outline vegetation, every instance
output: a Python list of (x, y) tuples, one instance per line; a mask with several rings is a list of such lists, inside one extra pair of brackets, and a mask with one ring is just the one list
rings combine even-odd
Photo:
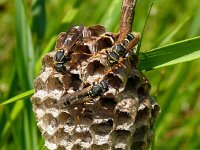
[[(36, 124), (31, 104), (29, 99), (33, 92), (32, 85), (34, 78), (39, 74), (41, 67), (41, 59), (43, 55), (54, 49), (56, 35), (74, 25), (83, 24), (87, 26), (98, 24), (104, 25), (109, 31), (118, 32), (121, 4), (121, 0), (115, 0), (111, 1), (105, 0), (87, 0), (83, 1), (77, 0), (62, 0), (56, 1), (34, 0), (30, 1), (20, 0), (0, 0), (0, 14), (1, 26), (0, 31), (1, 35), (0, 40), (0, 104), (0, 150), (7, 150), (20, 149), (29, 150), (38, 150), (43, 148), (44, 143)], [(155, 141), (152, 147), (153, 150), (168, 149), (195, 150), (200, 148), (200, 119), (199, 115), (200, 111), (200, 60), (196, 58), (200, 58), (200, 32), (200, 5), (198, 0), (189, 1), (185, 0), (155, 0), (145, 30), (144, 30), (140, 56), (141, 60), (139, 67), (142, 70), (146, 70), (145, 74), (149, 77), (152, 87), (151, 95), (156, 98), (162, 109), (155, 128), (156, 132)], [(138, 0), (133, 27), (134, 31), (142, 32), (151, 3), (149, 0)]]

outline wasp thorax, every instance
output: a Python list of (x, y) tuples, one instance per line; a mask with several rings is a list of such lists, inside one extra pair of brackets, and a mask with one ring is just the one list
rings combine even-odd
[(66, 55), (64, 50), (58, 50), (55, 55), (55, 61), (59, 63), (65, 63), (70, 60), (69, 56)]
[(98, 84), (94, 84), (88, 93), (89, 95), (93, 97), (100, 96), (105, 92), (108, 91), (108, 84), (103, 80)]
[(64, 74), (66, 70), (66, 68), (64, 64), (68, 61), (70, 60), (69, 55), (68, 57), (66, 53), (65, 55), (65, 51), (62, 49), (60, 50), (58, 50), (55, 55), (54, 58), (54, 67), (56, 71), (61, 73)]
[[(153, 131), (153, 126), (159, 110), (159, 106), (149, 97), (150, 85), (148, 81), (136, 67), (135, 61), (129, 61), (130, 56), (125, 54), (130, 52), (137, 44), (138, 40), (129, 32), (122, 41), (118, 41), (119, 35), (106, 32), (104, 27), (100, 25), (96, 25), (88, 28), (83, 26), (73, 27), (66, 32), (62, 32), (58, 37), (56, 43), (56, 51), (47, 54), (43, 60), (43, 69), (40, 75), (36, 78), (34, 86), (35, 92), (32, 98), (33, 109), (36, 116), (38, 126), (45, 141), (45, 146), (51, 150), (59, 149), (74, 150), (83, 149), (96, 150), (118, 149), (122, 150), (133, 149), (139, 149), (144, 150), (148, 149), (151, 143)], [(134, 60), (137, 60), (138, 56), (134, 54)]]
[(121, 56), (121, 57), (125, 55), (126, 54), (125, 47), (121, 44), (117, 44), (119, 45), (116, 45), (112, 47), (112, 51), (117, 54), (119, 55), (117, 56)]

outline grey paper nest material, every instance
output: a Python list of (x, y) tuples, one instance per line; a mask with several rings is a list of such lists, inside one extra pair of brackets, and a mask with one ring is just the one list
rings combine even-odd
[[(104, 49), (109, 49), (115, 44), (118, 35), (106, 32), (102, 26), (95, 26), (87, 28), (84, 26), (83, 35), (81, 42), (76, 43), (76, 47), (71, 54), (71, 60), (65, 64), (66, 70), (63, 74), (56, 72), (53, 67), (55, 51), (48, 54), (44, 57), (42, 62), (43, 66), (41, 74), (36, 79), (34, 83), (35, 93), (31, 99), (36, 117), (38, 126), (45, 140), (45, 146), (49, 149), (71, 149), (76, 150), (80, 149), (99, 150), (117, 149), (116, 150), (134, 149), (138, 150), (143, 149), (148, 149), (153, 138), (153, 126), (158, 113), (159, 113), (159, 106), (149, 97), (150, 85), (145, 76), (136, 69), (137, 61), (133, 64), (131, 64), (128, 58), (123, 58), (120, 63), (108, 68), (106, 61), (106, 54)], [(100, 96), (93, 97), (89, 96), (81, 97), (81, 102), (70, 105), (67, 105), (62, 98), (63, 95), (69, 95), (69, 98), (75, 92), (80, 91), (87, 87), (91, 87), (93, 83), (98, 83), (103, 80), (106, 81), (108, 85), (108, 90)], [(60, 39), (65, 40), (65, 33), (61, 33), (58, 38), (56, 49), (61, 46), (58, 42)]]

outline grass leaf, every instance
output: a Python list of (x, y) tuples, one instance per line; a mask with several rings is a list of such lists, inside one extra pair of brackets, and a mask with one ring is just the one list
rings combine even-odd
[(7, 121), (6, 122), (6, 123), (2, 131), (2, 136), (1, 134), (3, 140), (3, 136), (5, 138), (6, 135), (10, 135), (7, 133), (11, 131), (9, 130), (12, 125), (13, 122), (18, 116), (22, 110), (24, 106), (24, 105), (23, 101), (17, 101), (19, 102), (15, 103), (13, 108), (11, 112), (10, 110), (10, 115)]
[(147, 24), (147, 22), (149, 18), (150, 13), (153, 5), (153, 1), (152, 1), (148, 12), (146, 18), (143, 28), (142, 32), (141, 33), (141, 38), (139, 44), (138, 44), (136, 53), (139, 54), (141, 47), (143, 39), (144, 32)]
[(200, 37), (197, 37), (193, 38), (177, 42), (172, 44), (157, 48), (147, 52), (140, 53), (139, 58), (140, 56), (140, 60), (139, 69), (142, 70), (151, 70), (155, 68), (159, 68), (162, 67), (176, 64), (184, 62), (193, 60), (199, 58), (200, 58)]
[(7, 104), (18, 101), (18, 100), (25, 99), (31, 96), (32, 94), (33, 96), (34, 90), (34, 89), (27, 91), (18, 95), (7, 100), (0, 104), (0, 107)]
[[(116, 21), (118, 24), (120, 16), (120, 11), (116, 11), (116, 10), (120, 10), (121, 5), (121, 1), (117, 0), (118, 1), (112, 1), (112, 3), (111, 3), (109, 8), (105, 14), (103, 16), (100, 21), (100, 24), (104, 25), (108, 30), (108, 31), (112, 31), (112, 29), (114, 29), (116, 25)], [(108, 18), (112, 18), (113, 19), (108, 19)]]
[(24, 90), (30, 88), (32, 84), (34, 76), (34, 69), (32, 69), (34, 66), (34, 53), (31, 33), (30, 26), (28, 20), (26, 16), (25, 6), (24, 1), (20, 0), (16, 0), (16, 34), (17, 48), (15, 49), (15, 53), (16, 57), (15, 58), (17, 69), (18, 74), (20, 83), (23, 89)]
[(36, 34), (37, 38), (37, 40), (41, 41), (43, 38), (45, 33), (46, 25), (46, 20), (45, 5), (45, 0), (35, 0), (32, 7), (32, 14), (33, 12), (32, 19), (32, 31)]
[(169, 43), (172, 39), (173, 37), (179, 33), (180, 33), (181, 29), (183, 29), (183, 28), (190, 19), (190, 17), (185, 17), (185, 20), (183, 20), (178, 24), (180, 25), (177, 25), (168, 32), (166, 36), (165, 34), (165, 38), (160, 42), (158, 47), (161, 46), (162, 46)]
[(200, 4), (199, 6), (192, 21), (191, 20), (191, 25), (189, 29), (188, 35), (189, 37), (193, 37), (200, 33), (200, 24), (199, 20), (200, 16)]

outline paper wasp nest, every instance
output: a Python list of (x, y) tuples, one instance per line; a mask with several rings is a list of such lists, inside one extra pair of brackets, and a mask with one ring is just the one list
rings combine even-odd
[[(70, 60), (63, 64), (66, 70), (58, 73), (53, 67), (55, 64), (55, 56), (60, 47), (66, 51), (65, 46), (69, 33), (65, 32), (61, 33), (58, 37), (55, 51), (49, 53), (43, 58), (42, 63), (43, 67), (41, 73), (36, 79), (34, 83), (35, 93), (31, 99), (36, 117), (38, 126), (45, 140), (45, 146), (49, 149), (68, 149), (77, 150), (81, 149), (96, 150), (105, 150), (114, 149), (118, 150), (133, 149), (139, 150), (148, 149), (153, 138), (153, 126), (159, 110), (159, 106), (149, 97), (150, 85), (145, 76), (140, 72), (136, 68), (138, 62), (137, 57), (134, 53), (131, 61), (128, 56), (120, 58), (118, 63), (111, 66), (108, 65), (107, 55), (111, 55), (111, 53), (105, 52), (115, 45), (117, 40), (118, 35), (106, 32), (103, 26), (98, 25), (87, 28), (80, 26), (74, 28), (82, 30), (76, 30), (73, 32), (80, 32), (80, 38), (75, 41), (72, 45), (68, 45), (72, 51), (68, 53), (70, 56)], [(81, 97), (80, 94), (83, 89), (91, 90), (94, 85), (98, 85), (103, 80), (109, 88), (98, 96), (90, 96), (86, 91), (86, 95)], [(63, 94), (71, 98), (78, 91), (79, 95), (69, 100), (69, 104), (63, 98)], [(71, 104), (74, 101), (78, 101), (77, 103)]]

